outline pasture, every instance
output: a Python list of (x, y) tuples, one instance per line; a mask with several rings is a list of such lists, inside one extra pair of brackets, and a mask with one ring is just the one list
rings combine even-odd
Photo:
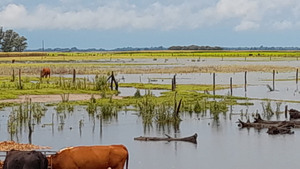
[[(285, 166), (294, 168), (298, 165), (289, 159), (280, 158), (285, 154), (292, 158), (297, 156), (299, 150), (293, 146), (300, 138), (297, 134), (300, 129), (294, 129), (295, 135), (268, 135), (265, 129), (240, 129), (235, 122), (239, 119), (252, 121), (256, 113), (269, 120), (287, 120), (284, 116), (284, 107), (299, 109), (300, 96), (298, 85), (299, 52), (291, 51), (186, 51), (141, 51), (138, 52), (60, 53), (0, 53), (0, 113), (1, 117), (0, 124), (0, 141), (12, 140), (22, 143), (30, 143), (43, 146), (50, 146), (53, 151), (66, 147), (80, 145), (95, 145), (124, 144), (128, 149), (130, 157), (129, 168), (135, 169), (142, 168), (172, 168), (176, 169), (201, 167), (206, 168), (281, 168)], [(149, 142), (136, 141), (132, 138), (139, 136), (162, 137), (166, 134), (174, 137), (184, 137), (198, 133), (198, 144), (179, 142)], [(49, 67), (51, 71), (51, 78), (39, 78), (42, 67)], [(42, 99), (47, 95), (57, 95), (56, 99), (46, 102)], [(109, 78), (113, 73), (118, 85), (118, 91)], [(22, 103), (13, 101), (20, 96), (27, 98)], [(72, 94), (77, 94), (83, 99), (74, 100), (70, 99)], [(249, 159), (256, 162), (247, 166)], [(39, 102), (36, 95), (43, 96)], [(34, 96), (36, 103), (29, 99)], [(272, 158), (264, 158), (273, 153)]]

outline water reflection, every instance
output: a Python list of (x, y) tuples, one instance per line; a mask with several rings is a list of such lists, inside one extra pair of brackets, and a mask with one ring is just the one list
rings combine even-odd
[(7, 123), (7, 130), (10, 135), (10, 140), (19, 140), (19, 137), (22, 137), (23, 132), (28, 132), (28, 139), (30, 144), (32, 141), (32, 132), (34, 131), (34, 127), (37, 123), (38, 126), (41, 122), (41, 119), (45, 116), (45, 112), (47, 111), (46, 107), (43, 104), (39, 103), (31, 103), (31, 100), (28, 100), (27, 102), (18, 106), (12, 107)]

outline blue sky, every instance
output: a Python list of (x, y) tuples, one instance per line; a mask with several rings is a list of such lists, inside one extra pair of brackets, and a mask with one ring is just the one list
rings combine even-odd
[(252, 47), (253, 46), (300, 46), (300, 4), (298, 0), (29, 0), (0, 0), (0, 25), (5, 29), (13, 29), (21, 35), (25, 36), (28, 40), (28, 49), (33, 49), (40, 48), (43, 40), (46, 48), (54, 48), (59, 47), (98, 48), (111, 49), (121, 47), (150, 47), (161, 46), (168, 47), (174, 45), (204, 45), (229, 47), (244, 46)]

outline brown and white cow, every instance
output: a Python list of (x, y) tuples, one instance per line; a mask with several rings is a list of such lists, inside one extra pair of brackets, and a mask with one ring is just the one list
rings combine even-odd
[(123, 145), (109, 145), (107, 146), (84, 146), (72, 147), (64, 149), (49, 157), (48, 158), (48, 162), (49, 166), (53, 169), (109, 169), (107, 168), (116, 169), (123, 169), (126, 162), (126, 169), (128, 169), (128, 165), (129, 155), (127, 148)]

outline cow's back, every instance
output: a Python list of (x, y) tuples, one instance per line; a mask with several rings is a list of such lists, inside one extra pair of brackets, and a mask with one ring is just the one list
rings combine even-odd
[(46, 158), (42, 153), (34, 151), (18, 151), (14, 150), (9, 152), (8, 153), (5, 159), (3, 169), (47, 169), (48, 163), (47, 159)]
[(93, 169), (106, 169), (110, 167), (114, 169), (114, 168), (118, 169), (123, 167), (125, 162), (128, 157), (128, 153), (126, 147), (122, 145), (112, 145), (108, 146), (80, 146), (66, 149), (59, 152), (52, 157), (52, 169), (76, 169), (80, 168)]

